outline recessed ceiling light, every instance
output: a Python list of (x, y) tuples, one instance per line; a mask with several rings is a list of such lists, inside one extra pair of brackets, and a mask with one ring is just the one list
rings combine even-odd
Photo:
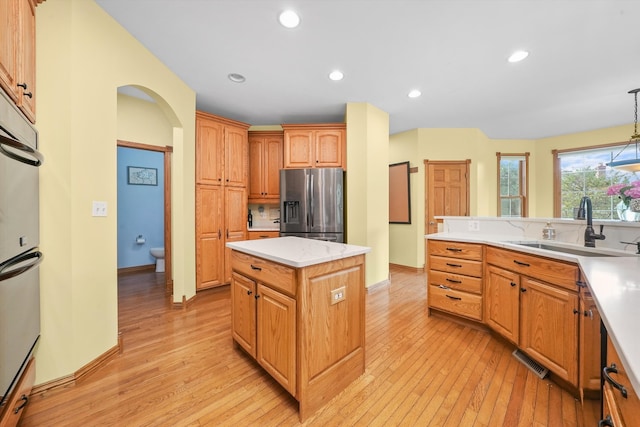
[(284, 27), (289, 28), (296, 28), (300, 22), (300, 18), (297, 13), (291, 10), (286, 10), (279, 15), (279, 21)]
[(236, 73), (230, 73), (229, 75), (228, 73), (228, 78), (232, 81), (236, 83), (242, 83), (246, 80), (244, 76), (240, 74)]
[(337, 81), (342, 80), (344, 76), (342, 72), (338, 70), (334, 70), (329, 74), (329, 78), (334, 81)]
[(408, 97), (412, 98), (416, 98), (421, 96), (421, 91), (414, 89), (415, 90), (411, 90), (408, 94)]
[(508, 62), (513, 63), (521, 61), (528, 57), (529, 53), (529, 52), (521, 50), (518, 50), (511, 54), (512, 55), (508, 58)]

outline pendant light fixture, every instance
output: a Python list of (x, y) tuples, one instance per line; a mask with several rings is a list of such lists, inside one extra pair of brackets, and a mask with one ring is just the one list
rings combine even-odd
[[(634, 95), (635, 105), (635, 109), (634, 132), (629, 141), (621, 151), (614, 157), (613, 157), (611, 162), (607, 163), (607, 166), (617, 169), (629, 172), (640, 172), (640, 158), (638, 158), (638, 143), (640, 140), (637, 127), (638, 123), (638, 92), (640, 92), (640, 88), (627, 92)], [(635, 143), (635, 159), (621, 160), (617, 161), (615, 160), (631, 143)]]

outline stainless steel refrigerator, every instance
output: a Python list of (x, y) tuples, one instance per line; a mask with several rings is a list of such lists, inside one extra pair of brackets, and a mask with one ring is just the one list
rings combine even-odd
[(315, 169), (284, 169), (280, 171), (280, 207), (281, 211), (280, 236), (296, 236), (314, 239), (338, 242), (344, 242), (343, 202), (344, 198), (343, 189), (343, 179), (344, 173), (341, 168), (319, 168)]

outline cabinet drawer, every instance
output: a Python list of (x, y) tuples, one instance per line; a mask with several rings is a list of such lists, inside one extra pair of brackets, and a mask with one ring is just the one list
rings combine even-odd
[(428, 279), (429, 285), (436, 285), (434, 286), (443, 285), (456, 290), (478, 294), (482, 294), (482, 279), (480, 278), (450, 273), (434, 270), (429, 270), (428, 275)]
[(249, 240), (253, 240), (269, 238), (274, 238), (279, 237), (279, 231), (250, 231), (248, 232)]
[[(640, 420), (640, 400), (635, 392), (627, 374), (625, 368), (612, 343), (611, 339), (607, 339), (607, 367), (611, 367), (613, 363), (616, 365), (617, 373), (609, 373), (610, 377), (626, 389), (627, 396), (625, 399), (620, 391), (611, 387), (611, 393), (621, 419), (624, 425), (629, 426), (636, 425), (637, 420)], [(605, 386), (610, 384), (605, 378)]]
[(295, 269), (266, 260), (236, 251), (232, 251), (232, 269), (256, 280), (257, 281), (267, 285), (272, 288), (286, 293), (294, 297), (296, 292), (295, 285)]
[(429, 256), (429, 264), (428, 268), (432, 270), (437, 270), (451, 273), (477, 277), (482, 277), (482, 262), (469, 260), (438, 256)]
[(470, 318), (476, 320), (482, 320), (482, 298), (481, 296), (442, 287), (430, 285), (429, 290), (428, 303), (430, 307), (440, 309), (458, 315)]
[(579, 276), (579, 269), (577, 265), (553, 260), (546, 258), (515, 251), (506, 250), (488, 246), (486, 250), (486, 259), (487, 263), (499, 266), (514, 272), (527, 276), (551, 283), (555, 285), (574, 291), (578, 290), (577, 283)]
[(479, 261), (482, 261), (483, 246), (477, 244), (447, 241), (429, 240), (428, 243), (428, 250), (430, 255), (436, 255), (457, 258), (467, 259)]
[(28, 401), (23, 399), (23, 396), (29, 397), (31, 391), (35, 380), (35, 359), (32, 357), (29, 361), (13, 392), (10, 399), (4, 408), (0, 408), (0, 413), (6, 408), (2, 418), (0, 420), (0, 427), (5, 427), (17, 425), (26, 408)]

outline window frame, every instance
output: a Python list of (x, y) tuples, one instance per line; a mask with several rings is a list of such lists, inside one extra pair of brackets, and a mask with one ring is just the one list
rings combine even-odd
[[(520, 199), (521, 203), (521, 217), (524, 218), (528, 217), (528, 211), (529, 205), (528, 201), (529, 187), (529, 152), (519, 153), (508, 153), (496, 152), (497, 160), (497, 216), (501, 217), (502, 204), (501, 203), (503, 199)], [(509, 196), (503, 197), (501, 194), (501, 182), (500, 178), (501, 160), (505, 157), (524, 157), (524, 160), (519, 160), (524, 163), (524, 171), (520, 166), (518, 179), (519, 181), (519, 196)]]

